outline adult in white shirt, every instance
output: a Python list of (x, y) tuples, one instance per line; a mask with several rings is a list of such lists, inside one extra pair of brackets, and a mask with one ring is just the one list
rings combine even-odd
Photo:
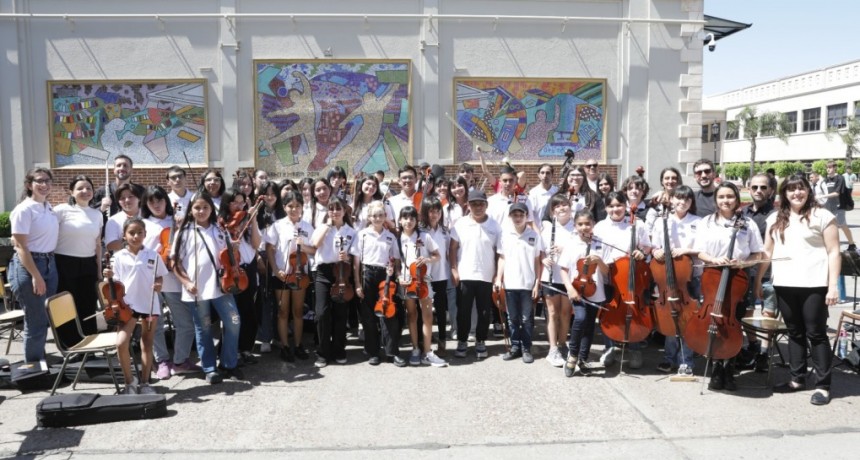
[[(822, 405), (830, 402), (831, 364), (832, 355), (827, 330), (828, 307), (836, 305), (838, 297), (837, 281), (841, 268), (838, 233), (835, 216), (827, 210), (815, 206), (810, 185), (800, 174), (786, 179), (780, 188), (780, 209), (768, 217), (764, 252), (775, 259), (786, 259), (773, 264), (773, 283), (777, 298), (777, 304), (788, 329), (789, 347), (790, 381), (774, 388), (774, 392), (794, 392), (809, 388), (815, 389), (811, 399), (811, 404)], [(807, 353), (812, 357), (812, 373), (807, 371)], [(762, 275), (756, 278), (757, 289), (761, 297)], [(763, 274), (766, 270), (760, 268), (759, 273)]]
[(492, 285), (496, 266), (495, 255), (501, 235), (501, 227), (487, 215), (487, 198), (483, 191), (476, 190), (469, 193), (470, 214), (458, 220), (452, 231), (449, 252), (453, 284), (458, 287), (458, 305), (464, 308), (458, 308), (458, 345), (454, 355), (460, 358), (465, 357), (467, 349), (467, 339), (471, 325), (471, 308), (466, 307), (475, 302), (478, 312), (475, 352), (477, 358), (482, 359), (488, 356), (485, 341), (487, 337), (490, 318), (489, 310), (492, 303)]
[(497, 193), (491, 196), (488, 201), (487, 215), (503, 228), (511, 223), (510, 221), (509, 210), (512, 204), (517, 203), (522, 203), (526, 205), (529, 210), (527, 217), (527, 222), (533, 222), (533, 213), (526, 195), (516, 193), (516, 185), (517, 179), (515, 170), (508, 166), (502, 168), (499, 180), (502, 189)]
[(92, 181), (86, 175), (79, 175), (71, 180), (69, 187), (70, 193), (69, 203), (59, 205), (53, 209), (59, 223), (58, 243), (55, 251), (58, 276), (58, 292), (68, 291), (72, 294), (84, 334), (88, 335), (98, 333), (95, 315), (97, 308), (97, 295), (96, 286), (100, 278), (102, 249), (101, 238), (103, 215), (97, 210), (88, 206), (93, 197), (94, 189)]
[(58, 220), (47, 200), (53, 181), (50, 169), (37, 167), (29, 171), (25, 177), (25, 191), (21, 201), (12, 211), (10, 217), (12, 237), (15, 247), (15, 252), (9, 266), (9, 281), (14, 294), (24, 310), (24, 357), (26, 363), (37, 363), (45, 358), (45, 344), (48, 326), (48, 319), (45, 307), (45, 300), (56, 292), (57, 282), (57, 272), (54, 254), (58, 239)]
[(171, 191), (168, 195), (169, 201), (174, 211), (173, 216), (177, 223), (177, 225), (181, 225), (188, 208), (193, 193), (187, 189), (186, 182), (186, 173), (181, 167), (174, 165), (169, 168), (166, 175)]
[(554, 170), (552, 165), (545, 163), (540, 166), (538, 173), (539, 183), (529, 191), (528, 199), (532, 209), (532, 220), (535, 224), (536, 229), (540, 232), (542, 225), (542, 219), (550, 199), (558, 190), (558, 186), (554, 184)]
[(398, 176), (401, 186), (401, 192), (391, 197), (389, 201), (395, 218), (399, 216), (400, 210), (407, 206), (414, 206), (413, 197), (416, 192), (417, 170), (412, 166), (407, 164), (400, 168), (398, 172)]

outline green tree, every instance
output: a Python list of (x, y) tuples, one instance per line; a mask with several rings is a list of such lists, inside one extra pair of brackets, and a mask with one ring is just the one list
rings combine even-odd
[(777, 112), (764, 112), (759, 114), (756, 106), (746, 106), (738, 113), (735, 118), (739, 128), (742, 128), (744, 138), (750, 142), (750, 150), (749, 177), (755, 175), (755, 163), (757, 146), (756, 141), (759, 136), (774, 136), (787, 143), (790, 135), (791, 125), (788, 119), (784, 114)]
[(860, 151), (860, 120), (853, 116), (848, 118), (845, 128), (840, 129), (833, 127), (829, 127), (825, 133), (826, 137), (831, 141), (834, 134), (838, 136), (846, 147), (846, 151), (845, 155), (846, 161), (851, 162), (854, 152)]

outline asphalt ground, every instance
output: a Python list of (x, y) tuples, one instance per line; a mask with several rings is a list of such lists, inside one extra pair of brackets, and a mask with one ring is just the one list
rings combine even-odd
[[(644, 367), (619, 374), (618, 364), (588, 377), (567, 378), (543, 359), (547, 352), (544, 320), (536, 321), (535, 363), (503, 362), (504, 343), (498, 339), (488, 341), (489, 358), (478, 362), (471, 347), (467, 359), (458, 360), (450, 355), (457, 342), (448, 341), (448, 368), (397, 368), (391, 363), (373, 367), (365, 363), (358, 339), (349, 339), (347, 364), (315, 369), (312, 359), (291, 366), (279, 360), (276, 353), (262, 355), (259, 364), (245, 366), (246, 381), (228, 381), (210, 387), (198, 376), (174, 376), (155, 385), (167, 397), (169, 414), (166, 418), (57, 429), (36, 428), (36, 405), (49, 391), (23, 393), (13, 389), (0, 389), (0, 457), (51, 458), (233, 458), (239, 456), (251, 458), (528, 458), (574, 456), (585, 458), (779, 458), (796, 457), (856, 458), (860, 431), (858, 424), (860, 385), (859, 375), (840, 366), (833, 370), (832, 401), (827, 407), (810, 405), (811, 391), (779, 395), (761, 387), (767, 374), (747, 372), (736, 378), (740, 388), (735, 392), (702, 390), (702, 382), (674, 382), (655, 370), (663, 351), (653, 343), (644, 353)], [(108, 394), (115, 392), (111, 384), (83, 383), (75, 390)], [(835, 328), (840, 311), (854, 306), (843, 304), (830, 308), (830, 326)], [(8, 359), (13, 362), (22, 359), (21, 341), (14, 341)], [(777, 384), (788, 379), (788, 369), (776, 366), (772, 377)], [(592, 348), (592, 360), (597, 360), (603, 348), (599, 334)], [(860, 219), (860, 210), (848, 215), (856, 235)], [(701, 375), (705, 360), (697, 358), (696, 375)], [(855, 281), (846, 279), (850, 301)], [(49, 342), (54, 363), (60, 359)], [(73, 392), (67, 383), (58, 392)]]

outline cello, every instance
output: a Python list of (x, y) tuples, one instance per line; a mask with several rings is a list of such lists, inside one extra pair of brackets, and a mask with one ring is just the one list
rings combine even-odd
[(664, 203), (662, 212), (664, 256), (662, 262), (653, 257), (650, 264), (652, 276), (658, 287), (659, 294), (652, 311), (655, 328), (659, 333), (667, 337), (675, 337), (680, 339), (688, 318), (698, 306), (698, 300), (690, 298), (686, 287), (692, 278), (693, 270), (692, 258), (686, 254), (673, 258), (668, 226), (670, 206)]
[(614, 297), (609, 301), (607, 309), (600, 312), (601, 329), (605, 335), (614, 341), (624, 343), (639, 342), (647, 338), (653, 328), (653, 322), (645, 304), (644, 293), (650, 283), (651, 277), (646, 262), (633, 258), (633, 253), (637, 248), (635, 217), (636, 208), (630, 208), (630, 219), (631, 241), (628, 253), (617, 260), (610, 266), (610, 276), (615, 289)]
[[(710, 360), (729, 359), (737, 355), (743, 344), (743, 335), (740, 322), (736, 320), (735, 312), (736, 306), (745, 296), (748, 286), (748, 276), (744, 270), (735, 266), (729, 265), (720, 268), (706, 266), (703, 271), (702, 280), (703, 303), (687, 321), (683, 336), (689, 348)], [(738, 212), (730, 225), (732, 230), (727, 252), (729, 258), (733, 255), (738, 232), (747, 225), (745, 220)]]
[[(351, 272), (351, 265), (349, 261), (338, 261), (334, 268), (335, 280), (331, 287), (330, 292), (332, 301), (336, 303), (345, 303), (352, 300), (355, 293), (354, 287), (349, 276)], [(344, 239), (341, 235), (339, 238), (339, 252), (345, 251), (344, 244)]]

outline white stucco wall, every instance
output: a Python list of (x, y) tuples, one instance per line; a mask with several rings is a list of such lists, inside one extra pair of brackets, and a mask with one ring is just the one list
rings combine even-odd
[[(8, 209), (14, 205), (24, 172), (34, 165), (49, 165), (46, 80), (74, 80), (200, 78), (208, 79), (209, 165), (230, 170), (254, 165), (253, 59), (324, 59), (324, 50), (331, 48), (333, 59), (375, 58), (412, 60), (412, 128), (414, 161), (451, 164), (454, 128), (443, 114), (452, 110), (454, 77), (585, 77), (607, 79), (607, 163), (620, 165), (622, 177), (641, 164), (653, 179), (663, 167), (696, 160), (700, 155), (702, 43), (699, 37), (703, 0), (373, 0), (328, 0), (323, 2), (244, 0), (153, 0), (148, 2), (76, 0), (0, 0), (0, 36), (5, 58), (0, 61), (0, 154), (2, 158), (2, 204)], [(369, 18), (233, 18), (80, 18), (14, 18), (8, 15), (19, 14), (226, 14), (313, 13), (368, 14)], [(374, 18), (372, 14), (447, 15), (479, 15), (488, 17), (473, 19)], [(553, 16), (559, 19), (543, 20), (510, 18), (493, 21), (490, 16)], [(602, 18), (590, 21), (564, 21), (564, 17)], [(682, 24), (664, 24), (665, 19), (686, 22)], [(620, 17), (650, 22), (623, 22)]]

